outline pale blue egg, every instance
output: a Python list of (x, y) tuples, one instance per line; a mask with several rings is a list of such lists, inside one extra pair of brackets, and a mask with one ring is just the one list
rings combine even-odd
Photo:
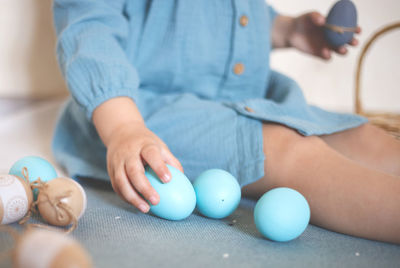
[(310, 209), (307, 200), (298, 191), (288, 188), (283, 187), (281, 188), (276, 188), (265, 193), (258, 201), (254, 210), (254, 218), (256, 226), (262, 235), (271, 240), (281, 242), (293, 240), (302, 234), (308, 225), (310, 218)]
[(167, 183), (163, 183), (149, 166), (146, 167), (145, 175), (149, 180), (154, 189), (156, 190), (160, 197), (160, 202), (156, 205), (150, 205), (150, 212), (159, 217), (169, 220), (181, 220), (186, 218), (191, 215), (196, 205), (196, 196), (192, 185), (188, 178), (179, 170), (167, 164), (172, 176), (171, 181)]
[[(40, 157), (36, 156), (28, 156), (20, 159), (14, 163), (9, 172), (9, 174), (15, 175), (25, 179), (22, 171), (25, 166), (27, 169), (30, 182), (32, 182), (40, 178), (42, 182), (46, 182), (51, 180), (57, 178), (57, 173), (53, 166), (46, 160)], [(38, 188), (33, 191), (34, 197), (36, 201), (38, 193)]]
[(233, 213), (238, 206), (241, 198), (241, 188), (237, 181), (229, 172), (219, 169), (211, 169), (203, 172), (197, 177), (193, 184), (196, 193), (197, 205), (197, 210), (203, 215), (207, 217), (218, 219), (226, 217)]
[[(327, 24), (341, 27), (352, 28), (357, 27), (357, 11), (355, 6), (353, 2), (349, 0), (341, 0), (336, 2), (329, 12), (326, 19)], [(325, 39), (334, 47), (338, 47), (348, 43), (352, 40), (354, 33), (351, 31), (344, 31), (343, 33), (339, 33), (334, 31), (328, 27), (324, 28), (325, 35)]]

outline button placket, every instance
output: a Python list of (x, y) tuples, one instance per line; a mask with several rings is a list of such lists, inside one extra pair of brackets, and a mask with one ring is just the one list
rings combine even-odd
[(249, 10), (249, 4), (247, 1), (235, 0), (235, 6), (237, 11), (236, 15), (236, 19), (235, 36), (235, 51), (232, 64), (232, 70), (231, 68), (232, 73), (236, 76), (240, 76), (246, 74), (246, 60), (249, 49), (246, 41), (246, 37), (248, 33), (248, 29), (247, 29), (249, 22), (249, 16), (248, 18)]
[[(232, 23), (233, 23), (233, 35), (231, 41), (232, 51), (229, 58), (229, 67), (227, 69), (227, 75), (223, 85), (223, 90), (220, 91), (220, 96), (224, 98), (225, 97), (231, 99), (242, 98), (243, 94), (244, 94), (243, 89), (246, 84), (247, 75), (251, 74), (251, 69), (248, 64), (251, 51), (249, 40), (251, 37), (252, 32), (250, 32), (249, 24), (248, 24), (251, 19), (250, 14), (251, 14), (249, 2), (253, 0), (246, 1), (240, 0), (232, 0), (233, 6), (235, 11)], [(247, 26), (242, 26), (242, 22), (245, 24), (247, 18)], [(245, 14), (246, 19), (243, 18)]]

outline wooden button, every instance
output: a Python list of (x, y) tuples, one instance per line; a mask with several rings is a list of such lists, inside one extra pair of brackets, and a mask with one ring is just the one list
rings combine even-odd
[(245, 108), (245, 110), (251, 113), (254, 113), (254, 110), (251, 108), (247, 106), (243, 107)]
[(236, 63), (238, 64), (235, 64), (233, 68), (233, 72), (237, 75), (239, 75), (243, 74), (243, 73), (245, 69), (244, 64), (240, 63)]
[(241, 26), (246, 27), (248, 24), (249, 20), (247, 16), (244, 15), (240, 17), (239, 22)]

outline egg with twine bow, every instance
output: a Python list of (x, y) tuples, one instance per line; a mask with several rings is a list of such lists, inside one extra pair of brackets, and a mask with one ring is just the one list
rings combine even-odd
[(344, 45), (350, 42), (353, 38), (354, 33), (357, 29), (357, 11), (355, 6), (353, 2), (349, 0), (341, 0), (336, 2), (329, 12), (327, 16), (324, 31), (325, 38), (328, 43), (332, 46), (336, 48)]
[(27, 267), (34, 268), (68, 268), (72, 267), (79, 268), (89, 268), (93, 266), (91, 257), (78, 241), (58, 231), (38, 229), (29, 229), (21, 235), (16, 235), (16, 245), (12, 253), (13, 267), (23, 268)]
[[(39, 177), (42, 182), (47, 182), (53, 179), (58, 177), (55, 168), (46, 159), (36, 156), (27, 156), (20, 159), (14, 163), (10, 169), (9, 174), (21, 177), (24, 177), (23, 170), (26, 169), (25, 173), (27, 174), (29, 171), (29, 177), (31, 182), (37, 180)], [(38, 189), (34, 189), (33, 193), (34, 195), (34, 200), (37, 200), (38, 193)]]
[(8, 175), (0, 175), (0, 220), (1, 224), (7, 224), (15, 222), (20, 220), (26, 216), (30, 210), (33, 200), (33, 194), (28, 182), (18, 176), (6, 174)]
[(72, 224), (72, 231), (77, 226), (77, 222), (85, 212), (87, 204), (87, 200), (85, 192), (81, 185), (72, 179), (63, 177), (60, 177), (52, 180), (46, 183), (39, 182), (38, 184), (33, 187), (40, 189), (38, 199), (36, 202), (39, 212), (43, 219), (47, 221), (50, 224), (57, 226), (67, 226)]

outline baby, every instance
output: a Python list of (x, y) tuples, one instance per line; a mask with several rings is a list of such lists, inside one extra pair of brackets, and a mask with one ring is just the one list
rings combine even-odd
[[(262, 0), (135, 0), (54, 0), (54, 15), (58, 39), (57, 50), (58, 60), (72, 97), (67, 103), (57, 125), (53, 142), (54, 153), (59, 163), (65, 167), (71, 177), (85, 177), (110, 179), (116, 194), (146, 214), (149, 210), (149, 203), (158, 204), (159, 196), (144, 175), (144, 166), (149, 165), (164, 183), (172, 179), (166, 164), (176, 167), (192, 179), (208, 168), (221, 168), (233, 174), (241, 185), (243, 196), (257, 198), (272, 188), (283, 186), (295, 189), (305, 196), (311, 207), (311, 223), (339, 232), (366, 238), (396, 243), (400, 243), (400, 142), (368, 123), (366, 119), (355, 115), (332, 113), (307, 104), (299, 87), (293, 80), (269, 69), (270, 50), (291, 47), (327, 60), (333, 53), (346, 54), (347, 50), (345, 46), (334, 49), (328, 46), (323, 36), (324, 17), (315, 11), (294, 18), (278, 14)], [(357, 40), (353, 39), (349, 45), (357, 46)]]

